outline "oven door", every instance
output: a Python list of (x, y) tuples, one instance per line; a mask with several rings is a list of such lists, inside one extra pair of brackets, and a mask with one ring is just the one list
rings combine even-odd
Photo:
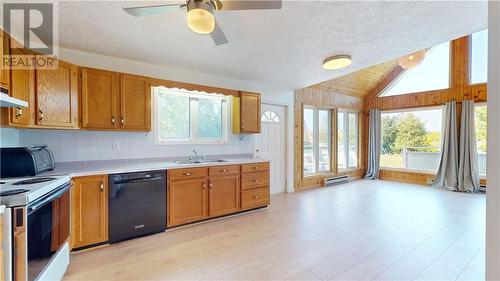
[(27, 252), (28, 260), (27, 265), (28, 277), (28, 281), (36, 280), (40, 274), (50, 263), (52, 258), (65, 243), (69, 237), (70, 223), (70, 194), (69, 192), (70, 184), (68, 183), (27, 206)]

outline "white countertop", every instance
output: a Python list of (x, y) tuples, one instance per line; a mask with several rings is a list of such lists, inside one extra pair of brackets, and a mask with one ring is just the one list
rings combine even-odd
[(56, 165), (56, 169), (41, 174), (41, 176), (56, 175), (70, 175), (71, 177), (95, 175), (124, 173), (148, 171), (163, 170), (186, 168), (201, 167), (232, 165), (247, 164), (265, 162), (269, 162), (269, 160), (261, 158), (223, 158), (224, 162), (215, 162), (192, 164), (177, 164), (171, 160), (148, 159), (120, 160), (98, 161), (73, 162), (66, 165)]

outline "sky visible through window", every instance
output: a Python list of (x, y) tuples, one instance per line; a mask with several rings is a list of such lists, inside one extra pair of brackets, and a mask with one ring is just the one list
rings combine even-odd
[(381, 96), (391, 96), (441, 89), (445, 89), (449, 88), (450, 78), (450, 42), (445, 42), (428, 50), (424, 59), (420, 64), (411, 69), (406, 70), (399, 79), (398, 81), (391, 85), (383, 92)]
[(488, 30), (485, 30), (472, 34), (471, 53), (471, 84), (483, 83), (487, 81), (488, 55)]

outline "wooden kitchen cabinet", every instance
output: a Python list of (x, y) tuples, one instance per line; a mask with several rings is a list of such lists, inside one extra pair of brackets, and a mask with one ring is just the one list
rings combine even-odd
[(239, 174), (235, 174), (231, 175), (225, 175), (213, 176), (209, 178), (209, 216), (214, 217), (237, 212), (240, 208), (240, 185)]
[(83, 247), (108, 241), (108, 184), (107, 175), (96, 176), (80, 177), (73, 178), (74, 183), (71, 190), (71, 212), (72, 216), (71, 225), (71, 245), (75, 248)]
[(9, 44), (9, 38), (6, 33), (2, 30), (0, 28), (0, 58), (2, 63), (0, 63), (0, 87), (8, 91), (9, 91), (10, 87), (10, 72), (9, 68), (4, 66), (4, 63), (5, 59), (9, 57), (9, 49), (10, 51)]
[(241, 168), (242, 173), (241, 178), (241, 209), (249, 209), (267, 206), (270, 204), (270, 177), (269, 168), (270, 170), (269, 162), (263, 162), (259, 163), (243, 164)]
[[(12, 69), (11, 72), (11, 89), (10, 93), (12, 97), (22, 100), (27, 101), (30, 107), (24, 108), (9, 108), (9, 118), (8, 116), (10, 126), (19, 127), (28, 127), (31, 123), (31, 116), (32, 100), (34, 100), (35, 78), (35, 69)], [(21, 55), (30, 55), (27, 50), (19, 49), (15, 49)]]
[(58, 61), (58, 65), (57, 69), (36, 69), (36, 125), (58, 128), (78, 128), (78, 66), (62, 61)]
[(108, 130), (147, 131), (151, 131), (151, 104), (149, 79), (144, 77), (88, 68), (82, 68), (82, 75), (81, 116), (81, 127), (85, 129)]
[(149, 80), (145, 77), (123, 74), (120, 77), (120, 129), (131, 130), (150, 131), (151, 127), (150, 117), (151, 113), (151, 103), (150, 99), (151, 95), (151, 90)]
[(201, 220), (208, 218), (208, 190), (206, 177), (198, 177), (198, 178), (175, 180), (169, 181), (168, 192), (168, 219), (167, 224), (171, 226), (184, 224)]
[(119, 121), (117, 103), (118, 105), (118, 74), (114, 72), (85, 68), (81, 70), (81, 111), (81, 127), (87, 129), (93, 129), (102, 130), (118, 128), (118, 123)]
[(233, 98), (233, 133), (260, 133), (261, 129), (261, 98), (260, 94), (256, 93), (246, 92), (240, 92), (238, 97)]

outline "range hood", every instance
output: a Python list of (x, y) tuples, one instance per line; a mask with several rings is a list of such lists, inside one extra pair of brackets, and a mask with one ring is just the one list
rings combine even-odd
[(0, 88), (0, 107), (28, 107), (28, 103), (25, 101), (18, 99), (12, 97), (8, 95), (8, 91), (6, 89), (2, 88)]

